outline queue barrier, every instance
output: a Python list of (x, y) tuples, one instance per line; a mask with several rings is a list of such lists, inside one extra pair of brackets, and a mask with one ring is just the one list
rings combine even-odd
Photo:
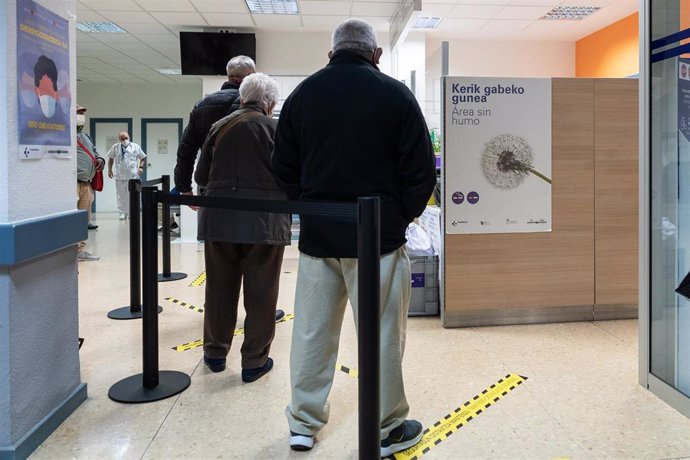
[[(141, 185), (147, 186), (162, 185), (162, 190), (167, 194), (170, 190), (170, 176), (165, 175), (160, 178), (142, 183), (139, 179), (132, 179), (128, 181), (129, 199), (130, 261), (130, 305), (114, 309), (107, 314), (108, 318), (118, 320), (138, 319), (142, 317), (141, 298), (141, 264), (140, 245), (141, 219), (140, 215), (141, 207)], [(163, 273), (158, 275), (158, 282), (178, 280), (185, 278), (188, 274), (177, 272), (171, 273), (170, 249), (171, 245), (170, 234), (170, 204), (165, 204), (162, 210), (162, 230)], [(159, 304), (158, 311), (162, 313), (163, 309)]]
[(159, 371), (158, 344), (157, 212), (158, 204), (173, 204), (261, 212), (288, 213), (327, 217), (357, 224), (358, 250), (358, 385), (359, 459), (380, 458), (380, 211), (380, 199), (376, 197), (360, 197), (357, 203), (252, 200), (184, 195), (176, 195), (159, 191), (151, 185), (141, 186), (142, 194), (142, 232), (141, 236), (143, 279), (143, 373), (125, 378), (112, 385), (107, 396), (116, 401), (126, 403), (140, 403), (156, 401), (176, 395), (187, 389), (192, 381), (187, 374), (175, 371)]

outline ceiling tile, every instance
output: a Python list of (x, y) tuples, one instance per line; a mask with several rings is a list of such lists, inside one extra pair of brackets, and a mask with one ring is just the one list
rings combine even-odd
[(469, 33), (479, 31), (488, 21), (484, 19), (468, 19), (446, 18), (441, 21), (441, 22), (435, 31), (446, 32), (456, 31), (462, 33)]
[(397, 4), (392, 3), (370, 2), (353, 2), (352, 6), (351, 15), (356, 17), (369, 16), (380, 16), (388, 18), (392, 17), (396, 10)]
[[(510, 5), (531, 6), (550, 6), (552, 7), (561, 4), (563, 0), (512, 0)], [(578, 0), (572, 0), (577, 1)]]
[(495, 19), (524, 20), (536, 20), (543, 16), (551, 9), (550, 7), (526, 6), (508, 6), (495, 15)]
[(342, 1), (304, 0), (299, 2), (300, 11), (302, 15), (322, 15), (326, 16), (341, 15), (349, 15), (352, 6), (351, 2)]
[(388, 33), (390, 29), (390, 25), (389, 18), (385, 17), (375, 17), (363, 16), (359, 18), (369, 23), (375, 30), (375, 31), (380, 33), (383, 32)]
[(191, 0), (191, 3), (196, 7), (199, 12), (206, 13), (210, 12), (229, 13), (249, 13), (249, 10), (244, 0), (225, 0), (221, 1), (215, 0)]
[(134, 12), (138, 11), (142, 11), (142, 8), (133, 1), (131, 0), (81, 0), (83, 4), (87, 6), (96, 11), (105, 10), (130, 11)]
[(77, 66), (89, 64), (100, 63), (104, 62), (103, 61), (95, 57), (88, 56), (84, 56), (82, 57), (78, 57), (77, 62)]
[(164, 34), (169, 31), (163, 26), (159, 23), (138, 24), (136, 23), (118, 23), (119, 26), (130, 34)]
[(501, 10), (505, 8), (504, 6), (496, 5), (459, 5), (454, 7), (448, 16), (450, 18), (464, 18), (487, 19), (496, 16)]
[(94, 38), (103, 43), (110, 45), (115, 43), (122, 44), (139, 44), (140, 42), (137, 38), (132, 35), (124, 33), (104, 33), (100, 34), (94, 34)]
[(90, 8), (82, 3), (78, 1), (76, 3), (76, 7), (77, 11), (84, 10), (89, 10)]
[(159, 21), (164, 24), (195, 26), (204, 26), (209, 25), (199, 13), (181, 12), (153, 12), (152, 15)]
[(77, 10), (77, 14), (76, 17), (77, 21), (82, 22), (107, 22), (107, 19), (103, 16), (97, 13), (92, 10)]
[(105, 10), (100, 12), (103, 16), (114, 22), (119, 23), (119, 22), (132, 24), (133, 23), (141, 24), (152, 23), (158, 23), (158, 21), (148, 13), (144, 12), (124, 11)]
[(208, 23), (211, 26), (223, 28), (242, 27), (252, 27), (255, 25), (252, 19), (252, 15), (248, 13), (241, 14), (239, 13), (202, 13), (202, 15)]
[(486, 25), (481, 30), (482, 33), (487, 33), (499, 35), (504, 34), (518, 32), (522, 30), (532, 23), (534, 21), (526, 20), (499, 20), (493, 19), (488, 21)]
[(167, 43), (179, 43), (179, 38), (173, 34), (168, 32), (169, 33), (154, 34), (150, 34), (142, 33), (144, 34), (135, 33), (134, 36), (140, 39), (140, 40), (153, 46), (156, 44)]
[(137, 1), (141, 7), (148, 11), (157, 12), (177, 12), (196, 11), (193, 5), (187, 0), (137, 0)]
[(297, 15), (284, 15), (262, 14), (253, 14), (252, 16), (257, 25), (261, 27), (301, 27), (300, 17)]
[(451, 4), (429, 3), (422, 3), (422, 10), (419, 15), (423, 17), (447, 17), (454, 7), (455, 6)]

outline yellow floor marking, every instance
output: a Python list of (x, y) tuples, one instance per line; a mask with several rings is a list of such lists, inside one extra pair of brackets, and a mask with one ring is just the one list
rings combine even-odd
[[(172, 349), (179, 352), (183, 352), (199, 347), (203, 345), (203, 339), (199, 339), (194, 341), (186, 343), (173, 347)], [(275, 323), (277, 324), (288, 321), (294, 319), (294, 314), (287, 314)], [(239, 328), (234, 331), (233, 335), (236, 336), (244, 334), (244, 328)]]
[(166, 300), (179, 305), (183, 307), (185, 307), (193, 311), (195, 311), (199, 313), (203, 313), (204, 309), (180, 300), (172, 297), (166, 297), (165, 300)]
[(336, 363), (336, 370), (339, 370), (344, 372), (350, 376), (354, 378), (358, 378), (358, 371), (354, 369), (352, 369), (338, 363)]
[(192, 287), (198, 287), (202, 285), (206, 280), (206, 272), (202, 272), (190, 285)]
[(394, 454), (395, 460), (415, 460), (419, 458), (463, 426), (465, 425), (523, 382), (528, 378), (513, 374), (509, 374), (461, 406), (425, 430), (421, 442), (408, 449)]

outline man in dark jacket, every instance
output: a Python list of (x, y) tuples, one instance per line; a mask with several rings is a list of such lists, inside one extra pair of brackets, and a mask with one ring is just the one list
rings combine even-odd
[(212, 124), (239, 108), (239, 86), (245, 77), (256, 72), (254, 61), (249, 57), (240, 55), (231, 58), (226, 67), (228, 77), (228, 81), (223, 84), (221, 90), (211, 94), (196, 103), (189, 117), (189, 122), (180, 140), (177, 152), (177, 162), (174, 173), (175, 188), (182, 194), (192, 194), (192, 187), (191, 183), (194, 166), (197, 155), (204, 142)]
[[(401, 364), (404, 348), (411, 284), (410, 264), (404, 247), (406, 226), (423, 211), (436, 182), (434, 154), (425, 121), (413, 94), (400, 82), (381, 73), (377, 67), (382, 51), (377, 45), (373, 28), (362, 20), (350, 19), (334, 30), (329, 65), (301, 83), (287, 99), (281, 110), (271, 165), (272, 169), (290, 199), (355, 202), (358, 196), (380, 196), (381, 202), (381, 458), (419, 443), (422, 435), (421, 423), (407, 419), (409, 409), (404, 390)], [(291, 355), (291, 400), (286, 412), (291, 433), (290, 444), (295, 451), (312, 449), (315, 435), (328, 421), (327, 399), (332, 384), (343, 316), (348, 297), (357, 315), (357, 243), (355, 226), (301, 215), (299, 246), (300, 254)]]
[[(204, 362), (214, 372), (224, 371), (236, 324), (239, 295), (243, 287), (246, 316), (244, 325), (245, 335), (241, 350), (242, 381), (253, 382), (272, 369), (273, 361), (268, 355), (274, 335), (276, 308), (284, 247), (291, 242), (290, 215), (229, 210), (214, 208), (201, 208), (199, 222), (199, 238), (203, 239), (206, 269), (206, 297), (204, 311)], [(285, 200), (285, 195), (270, 172), (269, 165), (276, 123), (270, 116), (279, 96), (279, 89), (276, 81), (264, 74), (255, 73), (245, 78), (240, 88), (241, 108), (214, 124), (204, 145), (195, 174), (195, 180), (205, 191), (206, 196), (237, 198), (272, 199)]]

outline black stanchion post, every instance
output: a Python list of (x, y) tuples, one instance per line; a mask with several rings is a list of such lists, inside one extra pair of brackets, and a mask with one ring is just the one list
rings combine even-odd
[(364, 460), (380, 458), (380, 201), (377, 196), (358, 199), (358, 327), (359, 403), (359, 459)]
[[(141, 187), (139, 179), (132, 179), (128, 180), (129, 202), (130, 273), (130, 305), (110, 311), (107, 316), (112, 319), (120, 320), (137, 319), (142, 317), (141, 298), (141, 254), (140, 250), (141, 226), (140, 214), (141, 206)], [(161, 306), (158, 306), (159, 313), (163, 310)]]
[[(171, 256), (170, 219), (170, 204), (166, 202), (162, 204), (162, 247), (163, 273), (159, 274), (157, 278), (159, 282), (180, 280), (186, 278), (188, 274), (179, 272), (171, 273)], [(164, 175), (161, 177), (162, 181), (162, 191), (166, 194), (170, 192), (170, 175)]]
[(157, 310), (158, 298), (157, 271), (157, 190), (153, 187), (142, 187), (143, 214), (142, 219), (143, 318), (143, 374), (139, 374), (123, 379), (112, 386), (109, 391), (109, 397), (117, 402), (134, 403), (151, 402), (167, 398), (185, 390), (191, 382), (190, 377), (186, 374), (175, 371), (158, 371), (158, 314)]

